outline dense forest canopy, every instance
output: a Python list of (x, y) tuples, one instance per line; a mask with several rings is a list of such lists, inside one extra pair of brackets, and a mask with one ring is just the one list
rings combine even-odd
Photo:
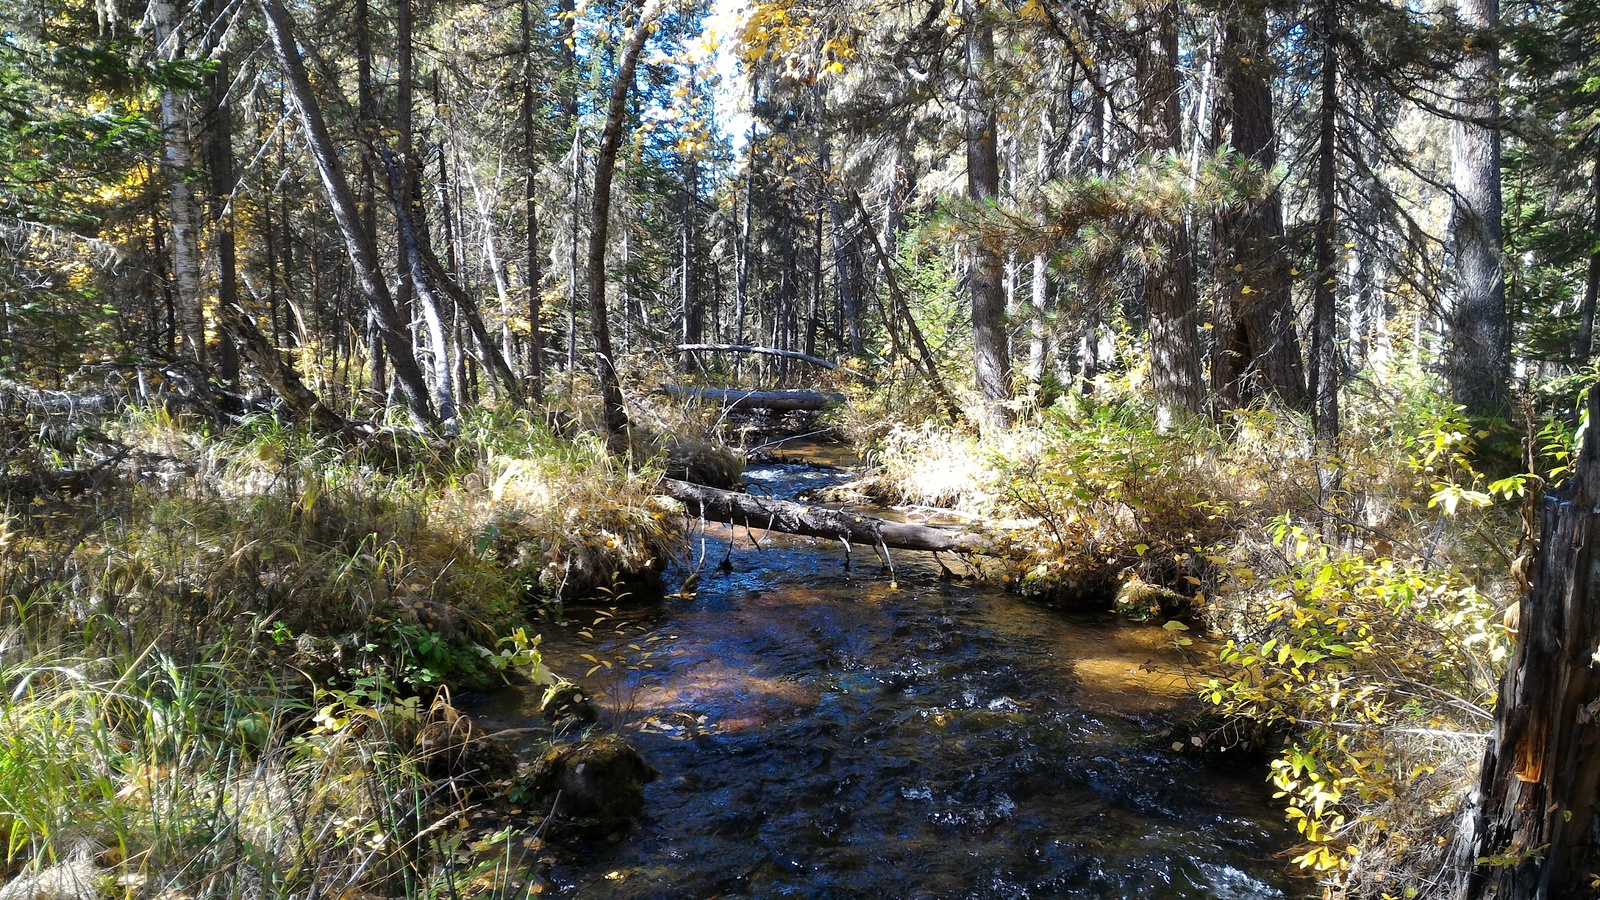
[[(1337, 434), (1337, 388), (1393, 352), (1423, 352), (1473, 414), (1507, 414), (1513, 384), (1538, 386), (1580, 366), (1592, 324), (1590, 143), (1586, 10), (1581, 7), (1223, 4), (756, 4), (737, 13), (691, 7), (358, 5), (285, 8), (290, 56), (300, 55), (310, 110), (325, 122), (327, 157), (305, 135), (293, 79), (254, 6), (13, 6), (6, 13), (6, 218), (12, 251), (5, 355), (12, 373), (50, 384), (196, 362), (186, 377), (250, 394), (272, 379), (238, 363), (239, 327), (252, 324), (342, 408), (423, 402), (445, 418), (464, 401), (595, 369), (588, 240), (596, 226), (593, 188), (616, 87), (625, 88), (605, 252), (607, 318), (619, 361), (666, 353), (677, 343), (758, 344), (821, 355), (900, 359), (922, 351), (894, 345), (908, 315), (935, 318), (931, 357), (963, 345), (986, 419), (999, 422), (1107, 371), (1146, 372), (1162, 419), (1241, 407), (1262, 398), (1314, 410), (1328, 435)], [(362, 275), (319, 167), (336, 164), (378, 271)], [(888, 282), (940, 277), (956, 285), (942, 309), (900, 309)], [(389, 335), (364, 285), (380, 275), (407, 333)], [(616, 80), (641, 12), (652, 18), (637, 70), (625, 85)]]
[[(1087, 603), (1169, 622), (1176, 648), (1192, 654), (1180, 610), (1219, 643), (1194, 670), (1217, 721), (1195, 732), (1195, 752), (1259, 752), (1304, 845), (1295, 858), (1333, 896), (1589, 896), (1595, 882), (1596, 679), (1587, 665), (1600, 629), (1588, 544), (1600, 444), (1589, 432), (1600, 245), (1600, 3), (1231, 0), (326, 0), (0, 0), (0, 391), (6, 508), (0, 523), (0, 679), (12, 700), (0, 749), (0, 875), (77, 858), (65, 809), (95, 808), (98, 841), (172, 863), (188, 844), (130, 827), (128, 809), (158, 810), (144, 777), (169, 765), (229, 795), (237, 761), (274, 768), (309, 820), (359, 801), (363, 821), (312, 850), (261, 845), (260, 875), (284, 893), (336, 871), (349, 890), (415, 896), (455, 859), (412, 800), (460, 774), (373, 762), (373, 730), (398, 707), (402, 748), (460, 732), (447, 689), (516, 669), (568, 715), (587, 689), (548, 669), (520, 622), (581, 597), (658, 590), (690, 503), (707, 517), (877, 545), (894, 584), (890, 547), (981, 554), (1010, 588), (1055, 604)], [(961, 535), (732, 494), (754, 407), (856, 443), (869, 473), (838, 498), (939, 509)], [(107, 730), (57, 733), (58, 710)], [(686, 597), (701, 569), (678, 560)], [(362, 857), (388, 834), (402, 850)]]

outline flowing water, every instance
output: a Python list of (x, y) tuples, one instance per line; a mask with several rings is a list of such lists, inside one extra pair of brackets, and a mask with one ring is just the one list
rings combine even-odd
[[(553, 875), (560, 897), (1270, 898), (1304, 896), (1307, 886), (1289, 879), (1283, 850), (1292, 842), (1256, 771), (1224, 767), (1173, 752), (1171, 724), (1193, 693), (1178, 674), (1166, 631), (1100, 617), (1065, 616), (985, 586), (940, 580), (940, 567), (925, 554), (895, 553), (896, 585), (870, 552), (857, 548), (849, 572), (840, 545), (774, 535), (711, 526), (704, 534), (705, 558), (695, 592), (604, 619), (575, 609), (572, 625), (545, 629), (546, 662), (573, 677), (601, 665), (584, 683), (601, 696), (602, 721), (619, 730), (662, 774), (647, 790), (646, 818), (626, 837), (556, 866)], [(805, 466), (756, 467), (745, 474), (753, 492), (784, 496), (839, 475)], [(483, 701), (474, 712), (503, 728), (537, 717), (536, 698), (509, 692)], [(731, 568), (718, 566), (732, 541)]]

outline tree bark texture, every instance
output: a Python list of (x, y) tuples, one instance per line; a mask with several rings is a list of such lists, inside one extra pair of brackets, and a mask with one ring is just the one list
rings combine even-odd
[[(1186, 225), (1181, 222), (1154, 225), (1147, 239), (1163, 252), (1146, 273), (1144, 288), (1151, 359), (1151, 380), (1155, 395), (1157, 426), (1163, 430), (1175, 426), (1182, 418), (1199, 414), (1204, 393), (1199, 343), (1199, 328), (1192, 240)], [(1177, 11), (1173, 2), (1147, 3), (1139, 7), (1143, 30), (1137, 62), (1141, 150), (1155, 157), (1182, 151), (1181, 128)]]
[(1317, 145), (1315, 260), (1311, 333), (1311, 385), (1314, 431), (1319, 455), (1325, 458), (1335, 453), (1340, 428), (1338, 398), (1341, 362), (1336, 343), (1336, 295), (1337, 263), (1335, 245), (1337, 230), (1336, 182), (1338, 90), (1338, 61), (1335, 40), (1338, 13), (1337, 0), (1324, 0), (1321, 18), (1322, 43), (1321, 54), (1319, 131)]
[[(1026, 373), (1031, 403), (1037, 403), (1040, 397), (1051, 348), (1051, 336), (1048, 329), (1048, 321), (1051, 280), (1048, 255), (1041, 250), (1034, 253), (1031, 260), (1029, 343)], [(1056, 128), (1054, 109), (1047, 109), (1040, 117), (1035, 154), (1035, 176), (1039, 182), (1049, 182), (1055, 175), (1054, 156), (1052, 145)], [(1040, 213), (1040, 225), (1045, 224), (1045, 213)]]
[(1470, 416), (1505, 416), (1510, 407), (1510, 324), (1506, 316), (1506, 277), (1501, 265), (1501, 139), (1499, 135), (1499, 40), (1493, 34), (1499, 23), (1499, 0), (1457, 0), (1456, 12), (1472, 33), (1459, 69), (1457, 119), (1450, 129), (1451, 235), (1454, 245), (1454, 303), (1450, 303), (1450, 351), (1445, 361), (1445, 377), (1450, 383), (1451, 399), (1466, 407)]
[[(194, 174), (194, 153), (191, 131), (193, 115), (191, 98), (171, 87), (163, 90), (160, 102), (164, 147), (161, 168), (168, 186), (168, 207), (172, 257), (172, 287), (177, 329), (185, 353), (202, 364), (206, 363), (205, 328), (201, 290), (201, 266), (199, 244), (200, 212), (191, 178)], [(158, 57), (164, 61), (175, 61), (183, 56), (183, 43), (178, 30), (178, 12), (169, 0), (153, 0), (150, 10)]]
[(614, 438), (621, 436), (628, 424), (610, 334), (606, 303), (606, 248), (608, 235), (612, 185), (628, 101), (633, 85), (638, 59), (660, 8), (660, 0), (646, 0), (623, 51), (609, 100), (607, 115), (597, 151), (588, 260), (589, 316), (595, 347), (597, 372), (601, 388), (603, 421), (607, 432)]
[[(1524, 900), (1575, 900), (1595, 897), (1594, 880), (1600, 864), (1595, 838), (1596, 798), (1600, 783), (1600, 592), (1600, 438), (1591, 427), (1569, 483), (1545, 498), (1541, 512), (1540, 551), (1530, 592), (1521, 602), (1518, 643), (1500, 690), (1494, 729), (1480, 773), (1479, 805), (1469, 842), (1473, 863), (1464, 893), (1467, 900)], [(1590, 392), (1589, 421), (1600, 421), (1600, 392)]]
[[(230, 67), (228, 53), (218, 53), (218, 70), (208, 76), (210, 139), (208, 143), (210, 172), (209, 217), (214, 229), (217, 252), (217, 300), (220, 307), (238, 302), (238, 273), (235, 228), (231, 209), (235, 178), (232, 138), (232, 106), (227, 97)], [(221, 335), (219, 351), (219, 370), (224, 383), (236, 387), (240, 374), (240, 357), (237, 349), (227, 335)]]
[(396, 383), (411, 416), (419, 426), (431, 426), (438, 421), (429, 402), (427, 386), (415, 358), (407, 326), (401, 319), (380, 269), (373, 236), (362, 227), (360, 210), (343, 171), (343, 167), (317, 102), (293, 35), (293, 23), (280, 0), (259, 0), (283, 75), (285, 88), (298, 113), (307, 144), (329, 200), (333, 216), (343, 238), (354, 274), (377, 324), (390, 360)]
[[(1219, 263), (1211, 371), (1213, 396), (1217, 409), (1239, 409), (1269, 394), (1295, 409), (1306, 405), (1305, 375), (1293, 311), (1289, 267), (1290, 254), (1285, 236), (1280, 192), (1275, 186), (1268, 196), (1246, 207), (1229, 209), (1218, 217)], [(1277, 162), (1276, 126), (1271, 85), (1271, 57), (1263, 11), (1240, 11), (1224, 26), (1221, 61), (1227, 99), (1219, 112), (1219, 128), (1230, 129), (1230, 144), (1240, 155), (1257, 163), (1269, 178)]]
[(830, 229), (834, 267), (834, 279), (840, 302), (841, 315), (846, 325), (848, 352), (855, 357), (864, 354), (864, 342), (861, 327), (860, 304), (855, 285), (849, 275), (849, 243), (844, 230), (845, 221), (837, 198), (830, 190), (827, 202), (829, 209)]
[[(975, 249), (967, 281), (972, 311), (976, 385), (980, 394), (985, 428), (1006, 428), (1012, 424), (1009, 342), (1005, 322), (1005, 302), (1002, 261), (994, 251), (980, 247)], [(984, 81), (993, 76), (995, 45), (992, 25), (978, 6), (969, 10), (970, 21), (966, 38), (966, 70), (964, 74), (965, 139), (968, 199), (977, 204), (991, 204), (998, 199), (1000, 181), (997, 124), (993, 99)]]
[(403, 192), (404, 157), (397, 166), (393, 159), (384, 159), (389, 171), (395, 207), (405, 280), (411, 285), (416, 304), (420, 311), (431, 350), (433, 392), (440, 418), (447, 423), (456, 418), (455, 384), (450, 362), (449, 343), (445, 330), (443, 304), (428, 278), (422, 258), (422, 242), (414, 216), (416, 211)]
[[(680, 255), (682, 267), (680, 282), (682, 314), (680, 334), (682, 344), (700, 344), (705, 338), (705, 307), (697, 279), (697, 248), (699, 192), (699, 166), (694, 154), (689, 154), (682, 161), (682, 219), (680, 235)], [(682, 371), (691, 373), (694, 360), (690, 353), (684, 351), (680, 360)]]
[(1499, 18), (1499, 0), (1457, 0), (1460, 21), (1473, 30), (1459, 69), (1457, 112), (1460, 117), (1453, 123), (1451, 144), (1452, 200), (1451, 236), (1454, 244), (1454, 296), (1449, 308), (1449, 347), (1445, 369), (1453, 400), (1477, 417), (1505, 416), (1510, 406), (1510, 335), (1502, 260), (1501, 142), (1497, 122), (1500, 112), (1497, 26)]
[(236, 342), (243, 356), (262, 380), (266, 382), (283, 401), (292, 418), (323, 432), (342, 430), (347, 424), (342, 417), (327, 406), (304, 382), (295, 366), (263, 334), (251, 316), (235, 301), (218, 306), (219, 322), (227, 336)]
[(1590, 204), (1592, 204), (1590, 236), (1594, 248), (1589, 255), (1586, 282), (1580, 305), (1578, 334), (1575, 343), (1573, 364), (1577, 367), (1586, 366), (1591, 358), (1597, 303), (1600, 298), (1600, 155), (1592, 163)]
[[(734, 311), (735, 319), (735, 343), (742, 346), (745, 342), (748, 286), (749, 282), (749, 256), (750, 252), (752, 175), (748, 169), (742, 174), (739, 188), (741, 195), (735, 201), (742, 200), (742, 207), (739, 213), (738, 233), (735, 248), (736, 260)], [(735, 359), (734, 373), (736, 381), (740, 373), (739, 357)]]
[(543, 328), (543, 318), (540, 234), (537, 212), (538, 172), (540, 165), (539, 150), (533, 124), (535, 111), (540, 104), (540, 89), (534, 82), (534, 59), (531, 22), (532, 8), (530, 0), (521, 0), (521, 31), (523, 59), (523, 93), (521, 106), (524, 176), (523, 211), (526, 228), (523, 279), (526, 292), (529, 323), (528, 374), (530, 394), (537, 403), (543, 400), (545, 374)]

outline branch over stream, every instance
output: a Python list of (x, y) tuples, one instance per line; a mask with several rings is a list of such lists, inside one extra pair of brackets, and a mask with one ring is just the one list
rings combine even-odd
[(922, 524), (893, 522), (840, 510), (723, 490), (671, 479), (664, 479), (661, 486), (667, 494), (685, 505), (687, 512), (711, 520), (797, 535), (835, 539), (869, 546), (913, 550), (1006, 555), (986, 538), (968, 531), (946, 529)]

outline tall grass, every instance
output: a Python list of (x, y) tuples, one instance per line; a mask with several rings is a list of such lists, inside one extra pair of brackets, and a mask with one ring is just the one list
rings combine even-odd
[(344, 715), (317, 717), (293, 686), (260, 681), (261, 673), (215, 646), (220, 658), (202, 665), (181, 665), (153, 646), (135, 657), (41, 656), (0, 670), (10, 700), (0, 712), (0, 833), (6, 837), (3, 871), (27, 861), (37, 868), (85, 856), (131, 897), (177, 892), (194, 897), (267, 897), (359, 891), (395, 896), (424, 896), (439, 889), (441, 821), (454, 818), (437, 785), (420, 776), (413, 755), (391, 726), (414, 710), (368, 692), (359, 703), (337, 703)]
[(104, 427), (157, 471), (124, 472), (83, 495), (42, 494), (11, 505), (0, 524), (0, 849), (0, 877), (72, 863), (103, 881), (102, 892), (130, 896), (257, 897), (335, 895), (426, 897), (508, 892), (527, 878), (524, 839), (507, 830), (485, 858), (459, 828), (468, 797), (418, 759), (418, 709), (436, 685), (467, 687), (488, 683), (490, 647), (543, 607), (633, 574), (657, 572), (675, 545), (674, 519), (652, 503), (657, 469), (619, 464), (596, 442), (561, 438), (525, 414), (484, 412), (446, 445), (395, 435), (376, 455), (262, 418), (225, 432), (207, 433), (163, 414), (137, 413)]

